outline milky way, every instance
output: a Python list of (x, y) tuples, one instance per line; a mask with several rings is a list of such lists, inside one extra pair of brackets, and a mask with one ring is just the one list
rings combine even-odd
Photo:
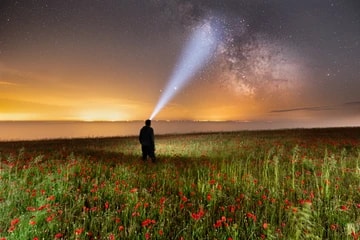
[(204, 2), (196, 2), (170, 1), (165, 4), (156, 0), (155, 2), (165, 8), (167, 13), (173, 16), (175, 22), (181, 22), (187, 28), (191, 28), (197, 22), (204, 18), (210, 19), (218, 22), (216, 31), (222, 32), (222, 41), (219, 43), (216, 56), (211, 60), (215, 63), (212, 67), (212, 72), (217, 72), (217, 80), (220, 86), (234, 92), (240, 96), (251, 97), (263, 97), (267, 95), (272, 95), (295, 89), (299, 90), (304, 79), (301, 70), (304, 66), (300, 59), (299, 53), (285, 43), (273, 39), (265, 33), (252, 31), (257, 26), (252, 26), (253, 22), (248, 20), (248, 17), (234, 14), (225, 14), (220, 10), (216, 9), (217, 6), (210, 6)]

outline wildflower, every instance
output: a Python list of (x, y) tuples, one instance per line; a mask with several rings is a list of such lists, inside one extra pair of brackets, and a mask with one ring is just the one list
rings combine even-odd
[(138, 212), (133, 212), (132, 215), (132, 217), (140, 216), (140, 213)]
[(188, 200), (189, 199), (185, 196), (182, 196), (182, 200), (183, 202), (187, 202)]
[(136, 210), (143, 204), (140, 202), (136, 203), (136, 205), (134, 207), (135, 211)]
[(27, 210), (31, 212), (36, 211), (36, 209), (37, 208), (33, 207), (30, 206), (26, 208)]
[(115, 240), (115, 235), (114, 234), (110, 234), (108, 238), (110, 240)]
[(47, 199), (48, 201), (52, 201), (55, 200), (55, 196), (53, 195), (49, 196)]
[(247, 213), (246, 216), (251, 219), (254, 221), (252, 222), (256, 222), (257, 218), (255, 214), (249, 213)]
[(164, 204), (166, 200), (166, 198), (165, 197), (161, 197), (160, 200), (160, 205), (164, 205)]
[(210, 181), (209, 179), (209, 184), (212, 185), (216, 184), (216, 180), (212, 179)]
[(234, 213), (236, 209), (236, 206), (232, 205), (231, 204), (228, 208), (231, 213)]
[(81, 235), (84, 230), (83, 228), (77, 228), (79, 229), (75, 229), (75, 234), (77, 235)]
[(95, 184), (94, 184), (92, 189), (89, 191), (94, 193), (95, 192), (97, 192), (98, 188), (99, 187)]
[(267, 229), (269, 226), (269, 224), (265, 222), (264, 222), (262, 226), (263, 226), (264, 229)]
[(163, 234), (163, 230), (160, 229), (158, 232), (158, 233), (161, 237)]
[(142, 224), (142, 227), (146, 227), (152, 224), (155, 224), (157, 222), (155, 220), (151, 219), (146, 219), (142, 222), (141, 226)]
[(51, 206), (48, 204), (46, 204), (41, 206), (37, 209), (40, 211), (44, 209), (47, 209)]
[(117, 217), (116, 216), (115, 221), (116, 223), (120, 223), (121, 221), (121, 219)]
[(10, 233), (14, 231), (16, 227), (14, 226), (10, 226), (8, 230), (9, 234)]
[(207, 200), (210, 201), (211, 201), (212, 196), (210, 195), (212, 194), (208, 194), (207, 196)]
[(135, 193), (138, 192), (138, 188), (134, 188), (130, 190), (131, 193)]
[(349, 208), (345, 205), (341, 205), (343, 206), (340, 206), (340, 209), (344, 211), (347, 211), (348, 209)]
[(149, 232), (148, 232), (146, 233), (145, 234), (145, 238), (146, 240), (150, 239), (151, 236)]
[(310, 204), (311, 206), (312, 202), (310, 199), (300, 199), (299, 202), (301, 205), (308, 204)]
[(287, 199), (284, 200), (285, 206), (285, 208), (288, 209), (289, 209), (289, 208), (292, 204), (292, 202)]
[(16, 219), (12, 219), (10, 223), (11, 226), (9, 227), (8, 232), (12, 232), (16, 229), (16, 225), (20, 222), (20, 219), (18, 218), (14, 218)]
[(123, 231), (125, 229), (123, 225), (119, 226), (118, 229), (119, 231)]
[(34, 220), (30, 220), (29, 223), (29, 224), (33, 226), (34, 225), (36, 225), (36, 222)]
[(53, 220), (54, 216), (55, 215), (50, 215), (50, 216), (46, 218), (47, 223), (48, 222), (51, 222)]
[(59, 239), (63, 237), (63, 234), (62, 233), (59, 233), (55, 234), (54, 238), (55, 236), (55, 239)]
[(197, 220), (201, 219), (204, 215), (205, 213), (201, 207), (197, 213), (191, 213), (191, 217), (195, 220), (197, 221)]
[(313, 192), (312, 190), (310, 193), (311, 194), (309, 194), (311, 199), (314, 199), (315, 197), (314, 193)]
[(104, 205), (106, 211), (109, 207), (109, 204), (107, 200)]
[(222, 225), (222, 221), (221, 220), (217, 220), (216, 223), (213, 224), (214, 228), (220, 228)]
[(338, 229), (338, 225), (336, 224), (331, 224), (330, 227), (330, 229), (334, 231)]
[(222, 226), (223, 225), (227, 227), (229, 225), (226, 223), (227, 219), (225, 216), (222, 216), (221, 219), (217, 220), (215, 224), (213, 224), (214, 228), (218, 228)]
[(14, 218), (16, 219), (11, 220), (11, 225), (17, 225), (20, 221), (20, 219), (18, 218)]
[(354, 240), (358, 240), (360, 235), (360, 231), (359, 233), (357, 233), (353, 231), (351, 232), (351, 236), (352, 236)]

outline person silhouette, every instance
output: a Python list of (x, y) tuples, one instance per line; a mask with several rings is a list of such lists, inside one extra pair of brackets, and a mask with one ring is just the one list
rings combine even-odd
[(152, 162), (155, 162), (156, 161), (155, 154), (155, 149), (154, 132), (153, 128), (151, 126), (151, 120), (149, 119), (148, 118), (145, 122), (145, 126), (142, 127), (139, 134), (139, 140), (141, 145), (142, 155), (142, 160), (145, 161), (147, 160), (147, 156), (149, 156), (151, 158)]

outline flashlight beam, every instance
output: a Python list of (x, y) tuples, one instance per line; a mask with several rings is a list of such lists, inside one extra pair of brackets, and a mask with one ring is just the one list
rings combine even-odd
[(201, 68), (201, 67), (205, 66), (210, 59), (212, 54), (216, 50), (218, 36), (217, 35), (216, 27), (212, 26), (210, 21), (208, 21), (197, 27), (192, 34), (188, 42), (183, 51), (182, 55), (179, 60), (179, 62), (176, 66), (170, 79), (154, 110), (149, 119), (153, 119), (168, 102), (174, 97), (176, 93), (184, 87), (190, 80)]

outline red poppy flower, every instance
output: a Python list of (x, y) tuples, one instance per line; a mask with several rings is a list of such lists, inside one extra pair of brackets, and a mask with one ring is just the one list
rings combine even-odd
[(196, 213), (191, 213), (191, 217), (195, 220), (197, 221), (198, 220), (202, 218), (205, 214), (205, 213), (201, 207), (200, 210)]
[(155, 224), (157, 222), (155, 220), (151, 219), (146, 219), (142, 222), (141, 226), (142, 224), (142, 227), (146, 227), (152, 224)]
[(59, 239), (63, 237), (63, 234), (62, 233), (59, 233), (55, 234), (54, 238), (55, 236), (55, 239)]

